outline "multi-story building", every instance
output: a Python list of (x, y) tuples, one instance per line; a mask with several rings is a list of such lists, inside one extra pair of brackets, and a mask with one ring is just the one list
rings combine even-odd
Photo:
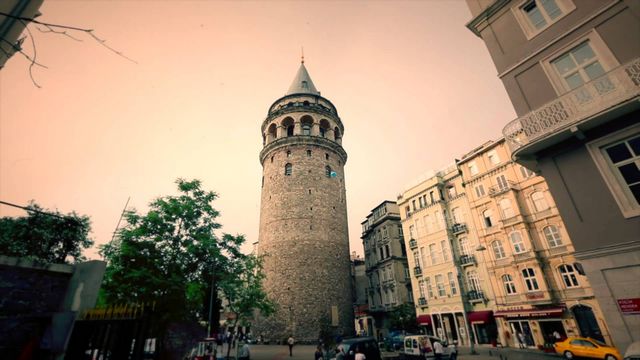
[(466, 0), (473, 17), (467, 26), (485, 42), (518, 116), (504, 127), (503, 133), (512, 151), (513, 159), (544, 176), (575, 247), (575, 254), (590, 281), (612, 335), (614, 345), (623, 351), (631, 341), (640, 340), (640, 287), (636, 285), (640, 274), (640, 127), (639, 123), (640, 111), (640, 2), (633, 0), (601, 0), (597, 1), (557, 0)]
[(475, 253), (488, 269), (488, 283), (495, 293), (495, 315), (498, 325), (500, 340), (503, 345), (515, 346), (520, 344), (518, 333), (524, 334), (524, 346), (535, 346), (553, 343), (555, 331), (561, 336), (587, 336), (609, 342), (606, 323), (588, 281), (574, 255), (574, 249), (545, 180), (528, 169), (512, 161), (510, 152), (503, 139), (486, 143), (463, 156), (458, 165), (463, 177), (471, 212), (470, 221), (475, 222), (480, 246)]
[(356, 319), (355, 328), (357, 334), (372, 336), (371, 330), (373, 324), (368, 324), (364, 318), (368, 315), (368, 297), (367, 293), (368, 285), (368, 279), (366, 273), (366, 267), (364, 258), (356, 254), (356, 252), (352, 252), (351, 257), (352, 294), (354, 313)]
[(405, 233), (405, 242), (410, 253), (408, 257), (418, 323), (425, 327), (426, 332), (467, 346), (473, 343), (491, 343), (496, 341), (497, 332), (492, 310), (492, 295), (491, 288), (486, 286), (486, 270), (475, 256), (474, 251), (478, 244), (477, 236), (471, 216), (462, 177), (457, 167), (453, 165), (441, 171), (431, 174), (418, 183), (410, 187), (398, 196), (398, 203), (401, 210), (402, 225)]
[[(362, 237), (365, 257), (366, 273), (368, 284), (367, 288), (368, 308), (367, 312), (361, 312), (357, 322), (365, 324), (374, 324), (368, 327), (370, 336), (387, 336), (390, 329), (389, 313), (400, 304), (413, 303), (411, 283), (409, 276), (406, 251), (398, 206), (394, 201), (385, 201), (376, 206), (362, 223)], [(369, 330), (373, 327), (374, 331)]]

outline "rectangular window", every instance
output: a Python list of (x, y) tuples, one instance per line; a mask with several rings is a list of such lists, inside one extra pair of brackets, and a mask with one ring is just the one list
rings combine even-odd
[(522, 177), (526, 179), (527, 178), (531, 177), (535, 175), (536, 174), (527, 168), (523, 166), (520, 166), (520, 170)]
[(426, 249), (423, 247), (421, 247), (420, 250), (422, 262), (426, 268), (427, 264), (429, 264), (428, 259), (428, 255)]
[(485, 195), (485, 191), (483, 186), (484, 185), (480, 184), (475, 187), (476, 196), (479, 198), (484, 196)]
[(637, 125), (630, 128), (603, 138), (588, 144), (589, 151), (606, 183), (626, 219), (640, 215), (640, 126)]
[(476, 165), (475, 161), (473, 161), (469, 163), (468, 166), (470, 173), (471, 176), (477, 175), (479, 171), (478, 170), (477, 163)]
[(455, 277), (452, 272), (447, 273), (449, 284), (451, 290), (451, 294), (453, 295), (457, 295), (457, 287)]
[(537, 280), (534, 269), (530, 268), (522, 269), (522, 273), (524, 281), (528, 291), (535, 291), (539, 290), (539, 286)]
[(421, 298), (425, 298), (425, 282), (424, 280), (420, 280), (419, 283), (419, 297)]
[(456, 187), (453, 185), (447, 188), (447, 194), (448, 192), (449, 199), (454, 199), (457, 195)]
[(430, 219), (429, 215), (427, 215), (423, 217), (423, 221), (425, 228), (425, 232), (428, 234), (432, 232), (433, 230), (431, 226)]
[(449, 260), (449, 252), (448, 241), (446, 240), (442, 240), (441, 243), (441, 247), (443, 260), (444, 262), (448, 262)]
[(430, 244), (429, 247), (429, 253), (431, 261), (431, 265), (434, 265), (438, 263), (439, 261), (437, 256), (436, 245), (434, 244)]
[(443, 221), (442, 212), (440, 211), (436, 211), (435, 214), (435, 221), (436, 229), (438, 230), (442, 229), (444, 225)]
[(425, 282), (427, 289), (429, 299), (434, 297), (434, 295), (431, 283), (430, 277), (426, 277)]
[(509, 187), (508, 183), (504, 175), (498, 175), (500, 176), (496, 177), (496, 181), (499, 189), (501, 191), (507, 190)]
[(530, 39), (563, 17), (576, 7), (571, 0), (525, 0), (518, 8), (514, 9), (516, 18), (528, 39)]
[(447, 295), (446, 294), (443, 276), (439, 274), (440, 275), (436, 275), (435, 278), (437, 289), (438, 295), (439, 297), (443, 297)]
[(414, 258), (414, 263), (416, 267), (421, 267), (421, 264), (419, 252), (417, 250), (413, 252)]
[(555, 70), (562, 78), (569, 90), (575, 89), (590, 81), (603, 75), (605, 71), (603, 67), (600, 63), (596, 54), (593, 50), (588, 40), (587, 40), (551, 62)]
[(498, 155), (496, 150), (490, 150), (487, 155), (491, 164), (494, 165), (496, 165), (500, 163), (500, 159)]

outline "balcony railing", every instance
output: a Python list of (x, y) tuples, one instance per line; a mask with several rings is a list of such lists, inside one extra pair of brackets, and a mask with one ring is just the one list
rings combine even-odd
[(599, 77), (567, 93), (529, 113), (510, 122), (503, 128), (503, 134), (513, 152), (549, 135), (565, 129), (602, 111), (640, 95), (640, 58), (636, 58), (630, 62), (618, 67)]
[(418, 299), (418, 305), (422, 306), (426, 306), (427, 304), (427, 299), (423, 297), (422, 297)]
[(414, 239), (410, 239), (409, 243), (409, 247), (412, 249), (418, 248), (417, 247), (417, 241)]
[(461, 255), (460, 258), (460, 265), (463, 266), (463, 267), (472, 265), (476, 263), (476, 261), (474, 255)]
[(457, 234), (462, 233), (467, 231), (467, 227), (465, 223), (454, 223), (451, 227), (451, 231), (453, 234)]
[(417, 276), (422, 276), (422, 274), (421, 267), (417, 266), (415, 267), (414, 268), (414, 275)]
[(507, 183), (505, 184), (493, 186), (489, 188), (489, 195), (492, 196), (496, 196), (503, 193), (513, 189), (514, 190), (519, 190), (519, 189), (516, 183), (512, 181), (508, 180), (507, 179)]
[(468, 300), (472, 303), (481, 302), (485, 300), (485, 296), (483, 291), (481, 290), (472, 290), (467, 293)]

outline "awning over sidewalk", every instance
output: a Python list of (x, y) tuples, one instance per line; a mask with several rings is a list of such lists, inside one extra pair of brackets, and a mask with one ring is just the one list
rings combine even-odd
[(493, 311), (475, 311), (467, 313), (467, 318), (470, 323), (490, 323), (493, 319)]
[(432, 324), (432, 320), (430, 315), (419, 315), (416, 320), (418, 325), (429, 326)]
[(553, 317), (561, 317), (565, 308), (559, 307), (554, 308), (534, 309), (515, 310), (501, 311), (495, 311), (495, 317), (516, 318), (528, 318), (532, 317), (536, 318)]

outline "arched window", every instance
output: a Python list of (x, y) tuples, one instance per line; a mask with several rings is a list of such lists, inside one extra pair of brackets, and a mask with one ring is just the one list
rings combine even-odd
[(515, 231), (511, 233), (510, 232), (509, 237), (515, 254), (517, 254), (525, 252), (526, 250), (522, 236), (519, 231)]
[(476, 271), (472, 270), (467, 273), (467, 278), (469, 289), (472, 291), (481, 291), (480, 280)]
[(326, 166), (325, 169), (325, 173), (326, 177), (330, 178), (331, 176), (332, 170), (330, 166)]
[(502, 243), (500, 240), (496, 240), (491, 243), (491, 244), (494, 254), (496, 260), (505, 258), (506, 257)]
[(273, 123), (269, 126), (268, 130), (268, 134), (271, 139), (271, 140), (275, 140), (277, 137), (277, 128), (276, 124), (273, 124)]
[(292, 164), (288, 163), (285, 166), (285, 176), (290, 176), (292, 173)]
[(492, 212), (489, 208), (482, 213), (483, 215), (483, 219), (485, 227), (485, 228), (489, 228), (493, 226), (494, 226), (493, 220), (492, 217)]
[(576, 272), (573, 265), (569, 264), (564, 264), (559, 267), (559, 271), (563, 282), (565, 287), (569, 288), (578, 287), (579, 283), (577, 279)]
[(562, 241), (557, 227), (553, 225), (549, 225), (543, 229), (543, 232), (548, 243), (551, 248), (560, 246), (562, 245)]
[(515, 213), (512, 207), (511, 201), (510, 200), (505, 198), (506, 199), (502, 199), (499, 201), (499, 205), (501, 209), (503, 217), (503, 219), (507, 219), (511, 218), (515, 216)]
[(535, 270), (531, 268), (526, 268), (522, 270), (522, 275), (526, 286), (528, 291), (534, 291), (539, 290), (537, 279), (535, 274)]
[(286, 131), (287, 137), (293, 136), (294, 134), (294, 120), (290, 117), (286, 117), (282, 122), (282, 126)]
[(302, 128), (302, 134), (305, 135), (312, 135), (313, 119), (310, 115), (305, 115), (300, 120)]
[(302, 134), (305, 135), (311, 135), (311, 125), (309, 124), (303, 124), (302, 127)]
[(536, 211), (542, 211), (546, 210), (550, 207), (549, 206), (547, 202), (543, 193), (539, 191), (535, 192), (531, 195), (531, 197)]
[(326, 137), (326, 135), (330, 128), (330, 124), (329, 123), (326, 119), (322, 119), (319, 124), (320, 136), (322, 137)]
[(513, 280), (512, 276), (507, 274), (502, 276), (502, 280), (506, 295), (516, 294), (517, 293), (514, 281)]

